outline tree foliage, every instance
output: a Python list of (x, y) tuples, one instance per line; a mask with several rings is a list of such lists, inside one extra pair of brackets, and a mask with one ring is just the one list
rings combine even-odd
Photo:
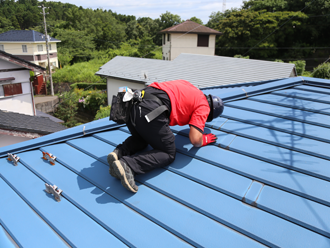
[[(301, 41), (294, 39), (299, 33), (304, 31), (304, 27), (300, 27), (303, 19), (308, 18), (306, 14), (299, 12), (291, 12), (287, 11), (283, 12), (274, 12), (256, 11), (242, 10), (233, 12), (226, 18), (219, 22), (218, 28), (223, 34), (216, 45), (221, 48), (216, 51), (217, 54), (232, 56), (236, 54), (243, 54), (249, 51), (249, 55), (253, 58), (267, 58), (276, 56), (280, 51), (278, 51), (277, 47), (288, 47), (292, 46)], [(292, 17), (299, 17), (299, 19), (293, 19), (289, 21), (290, 23), (279, 29), (280, 25)], [(257, 48), (249, 50), (255, 46)]]

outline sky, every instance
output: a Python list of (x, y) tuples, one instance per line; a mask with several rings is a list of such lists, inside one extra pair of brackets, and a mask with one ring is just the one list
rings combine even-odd
[[(204, 25), (208, 22), (210, 14), (213, 12), (222, 11), (223, 5), (223, 0), (218, 1), (206, 0), (202, 1), (190, 0), (171, 0), (167, 1), (161, 0), (113, 0), (60, 0), (60, 2), (73, 4), (79, 7), (96, 9), (97, 8), (101, 8), (105, 10), (111, 9), (113, 12), (117, 12), (118, 14), (133, 15), (137, 17), (149, 17), (153, 19), (159, 18), (159, 16), (167, 11), (180, 16), (182, 20), (186, 20), (194, 16), (202, 20)], [(237, 8), (241, 7), (243, 0), (225, 0), (226, 4), (226, 9)]]

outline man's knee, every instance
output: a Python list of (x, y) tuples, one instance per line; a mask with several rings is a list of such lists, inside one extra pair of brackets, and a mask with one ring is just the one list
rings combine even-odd
[(169, 154), (169, 163), (173, 163), (175, 159), (176, 154), (175, 150), (173, 153)]

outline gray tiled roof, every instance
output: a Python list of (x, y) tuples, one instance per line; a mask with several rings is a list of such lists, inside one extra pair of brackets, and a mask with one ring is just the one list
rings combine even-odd
[(205, 26), (189, 20), (179, 24), (165, 29), (159, 32), (162, 33), (187, 33), (187, 32), (195, 34), (210, 34), (221, 35), (222, 33), (220, 32)]
[[(230, 57), (189, 54), (181, 54), (172, 61), (159, 60), (153, 59), (126, 57), (118, 56), (111, 60), (100, 68), (96, 75), (111, 77), (140, 82), (147, 84), (154, 82), (161, 82), (180, 79), (187, 80), (197, 87), (200, 88), (240, 83), (255, 82), (278, 79), (290, 77), (292, 72), (295, 68), (294, 64), (265, 61), (260, 60), (236, 58)], [(147, 75), (146, 79), (142, 76), (145, 71)]]
[(66, 129), (66, 127), (51, 120), (45, 117), (33, 116), (17, 113), (0, 110), (0, 128), (11, 130), (36, 133), (43, 134), (48, 134), (52, 133)]
[[(44, 34), (41, 33), (33, 30), (11, 30), (0, 34), (0, 41), (13, 41), (37, 42), (45, 41)], [(61, 41), (50, 36), (50, 40), (48, 41), (55, 42), (59, 42)]]
[(0, 59), (6, 60), (16, 64), (24, 67), (31, 70), (36, 71), (42, 72), (46, 71), (46, 68), (42, 67), (31, 62), (23, 59), (11, 54), (0, 50)]

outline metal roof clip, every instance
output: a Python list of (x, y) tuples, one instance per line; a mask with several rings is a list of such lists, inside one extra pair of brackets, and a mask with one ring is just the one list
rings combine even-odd
[(46, 192), (50, 194), (53, 194), (55, 198), (55, 200), (59, 202), (60, 200), (61, 202), (60, 194), (64, 191), (60, 189), (55, 185), (53, 185), (53, 186), (46, 183), (45, 184), (46, 188)]
[(241, 89), (245, 92), (247, 98), (248, 97), (249, 97), (247, 93), (244, 88)]
[(8, 157), (8, 160), (13, 162), (15, 166), (17, 166), (17, 162), (18, 162), (20, 158), (16, 155), (15, 154), (7, 153)]
[(83, 128), (83, 135), (85, 135), (85, 125)]
[(43, 154), (43, 158), (44, 160), (48, 160), (49, 161), (51, 165), (55, 165), (55, 162), (56, 156), (55, 156), (50, 153), (46, 152), (42, 152)]

